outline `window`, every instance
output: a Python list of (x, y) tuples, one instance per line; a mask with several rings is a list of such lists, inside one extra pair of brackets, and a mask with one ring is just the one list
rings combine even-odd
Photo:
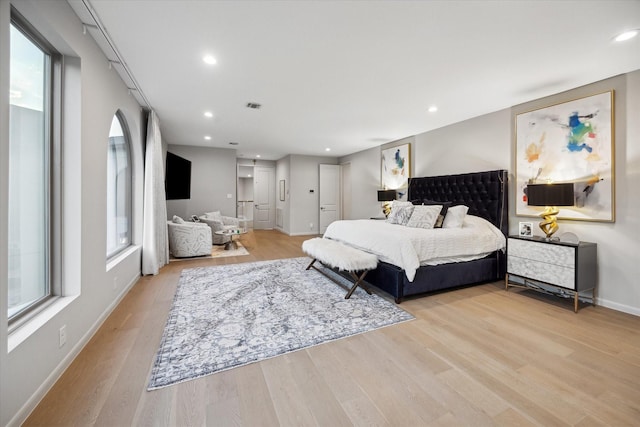
[(109, 136), (107, 168), (107, 259), (111, 258), (131, 244), (132, 172), (130, 150), (130, 140), (123, 116), (119, 113), (115, 113), (111, 125)]
[(51, 161), (55, 152), (52, 140), (52, 90), (53, 65), (57, 56), (44, 39), (19, 17), (12, 13), (10, 32), (10, 111), (8, 244), (8, 318), (12, 322), (38, 307), (52, 296), (54, 288), (52, 254), (54, 216), (52, 207), (54, 175)]

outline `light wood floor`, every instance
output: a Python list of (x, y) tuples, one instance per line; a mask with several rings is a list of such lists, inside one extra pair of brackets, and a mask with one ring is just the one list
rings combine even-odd
[(600, 426), (640, 425), (640, 318), (599, 307), (586, 306), (574, 315), (571, 302), (520, 290), (505, 291), (502, 283), (488, 284), (412, 299), (401, 304), (416, 320), (318, 346), (155, 391), (146, 391), (149, 374), (182, 268), (301, 256), (300, 243), (308, 237), (289, 237), (277, 232), (255, 231), (240, 238), (252, 255), (236, 258), (175, 262), (165, 267), (157, 277), (144, 277), (138, 282), (32, 414), (24, 425), (177, 426), (243, 426), (370, 425), (407, 426), (452, 425), (475, 426), (489, 425)]

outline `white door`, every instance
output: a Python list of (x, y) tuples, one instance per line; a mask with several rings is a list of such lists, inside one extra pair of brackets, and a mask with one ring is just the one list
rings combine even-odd
[(253, 223), (254, 229), (273, 229), (275, 222), (275, 169), (256, 166), (254, 169), (254, 192), (253, 196), (254, 204), (254, 210)]
[(320, 164), (320, 170), (319, 193), (320, 207), (319, 218), (320, 234), (324, 234), (328, 226), (334, 221), (340, 219), (341, 215), (340, 194), (341, 181), (340, 183), (341, 167), (338, 165), (330, 165)]

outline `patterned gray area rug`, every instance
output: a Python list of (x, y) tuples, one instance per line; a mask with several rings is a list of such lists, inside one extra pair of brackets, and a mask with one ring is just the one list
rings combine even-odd
[(289, 259), (186, 269), (182, 273), (151, 374), (148, 390), (153, 390), (315, 345), (413, 319), (412, 315), (390, 302), (374, 294), (369, 295), (359, 287), (349, 300), (343, 299), (347, 291), (315, 270), (304, 270), (311, 260), (306, 257)]

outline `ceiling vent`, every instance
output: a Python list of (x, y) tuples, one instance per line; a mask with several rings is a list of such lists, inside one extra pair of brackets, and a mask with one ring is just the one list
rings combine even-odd
[(253, 109), (257, 109), (261, 108), (261, 104), (252, 102), (248, 102), (246, 105), (247, 108)]
[(230, 145), (236, 146), (240, 144), (237, 142), (229, 142), (229, 146)]

